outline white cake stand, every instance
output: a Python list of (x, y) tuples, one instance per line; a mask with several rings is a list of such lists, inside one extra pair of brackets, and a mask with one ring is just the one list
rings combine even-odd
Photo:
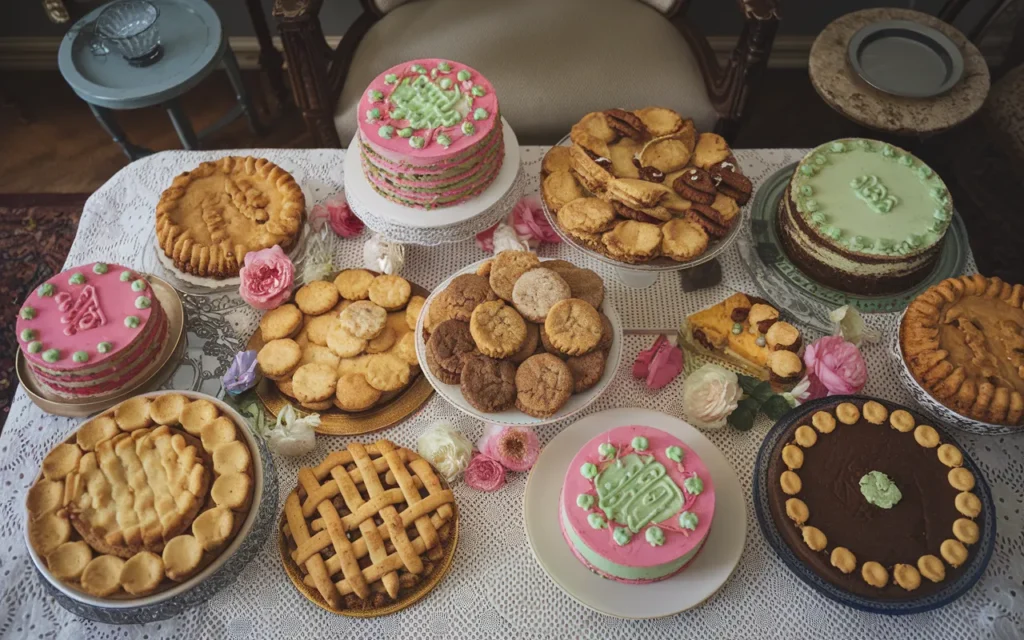
[(344, 160), (344, 183), (347, 200), (352, 210), (368, 227), (388, 240), (401, 243), (432, 246), (471, 239), (477, 234), (493, 226), (506, 217), (523, 195), (526, 181), (520, 163), (520, 153), (517, 138), (508, 123), (502, 118), (504, 150), (504, 159), (499, 173), (485, 191), (470, 200), (452, 206), (428, 209), (409, 207), (388, 200), (374, 190), (364, 174), (358, 131), (350, 144)]

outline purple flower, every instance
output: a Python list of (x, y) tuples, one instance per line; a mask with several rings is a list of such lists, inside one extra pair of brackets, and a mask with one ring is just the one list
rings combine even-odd
[(230, 395), (239, 395), (255, 386), (258, 380), (259, 374), (257, 363), (257, 351), (251, 350), (237, 353), (222, 380), (223, 387)]

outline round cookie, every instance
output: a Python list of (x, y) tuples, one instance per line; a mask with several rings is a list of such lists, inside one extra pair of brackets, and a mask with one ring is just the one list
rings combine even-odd
[(521, 364), (516, 373), (515, 384), (517, 389), (516, 408), (533, 417), (546, 418), (556, 413), (565, 403), (572, 393), (574, 383), (572, 374), (565, 362), (550, 354), (536, 354)]
[(526, 272), (515, 282), (512, 295), (514, 307), (525, 318), (533, 322), (543, 322), (552, 306), (556, 303), (571, 296), (571, 288), (556, 272), (540, 267)]
[(310, 344), (305, 347), (301, 358), (298, 367), (312, 363), (317, 363), (326, 365), (332, 368), (337, 368), (340, 360), (339, 356), (337, 355), (327, 347), (314, 344)]
[(306, 322), (305, 327), (305, 332), (309, 342), (323, 346), (328, 346), (327, 341), (328, 334), (336, 327), (340, 327), (340, 315), (330, 312), (322, 315), (309, 318)]
[(568, 355), (581, 355), (593, 350), (601, 339), (602, 327), (600, 316), (594, 307), (581, 299), (571, 298), (556, 303), (551, 309), (545, 321), (545, 329), (551, 343), (555, 348)]
[(706, 231), (699, 225), (689, 220), (682, 218), (676, 218), (662, 225), (662, 237), (661, 254), (678, 262), (685, 262), (693, 259), (703, 254), (707, 249), (710, 239)]
[(604, 373), (607, 354), (603, 351), (596, 349), (584, 355), (570, 357), (565, 361), (573, 376), (574, 384), (573, 393), (581, 393), (593, 387), (600, 380)]
[(440, 324), (435, 332), (431, 334), (426, 346), (427, 350), (439, 368), (448, 374), (447, 378), (459, 378), (466, 358), (477, 349), (468, 324), (457, 320), (449, 320)]
[(407, 280), (395, 275), (382, 275), (376, 277), (370, 284), (368, 288), (369, 299), (376, 304), (389, 311), (393, 311), (405, 307), (411, 295), (411, 285)]
[[(455, 319), (468, 322), (473, 311), (480, 304), (498, 299), (486, 278), (473, 274), (463, 274), (455, 277), (446, 289), (442, 307), (444, 319)], [(431, 305), (432, 309), (435, 303)]]
[(415, 334), (410, 332), (399, 338), (390, 350), (391, 353), (397, 356), (411, 366), (418, 364), (418, 358), (416, 353), (415, 340)]
[[(572, 297), (584, 300), (596, 309), (600, 308), (604, 298), (604, 283), (600, 276), (592, 270), (575, 268), (569, 269), (554, 269), (570, 287)], [(555, 260), (544, 263), (545, 267)]]
[(163, 550), (162, 557), (166, 574), (169, 579), (179, 582), (183, 581), (191, 576), (199, 566), (202, 559), (203, 551), (202, 546), (194, 536), (185, 534), (177, 536), (168, 541)]
[(364, 375), (357, 373), (347, 373), (340, 376), (337, 381), (334, 405), (345, 411), (362, 411), (371, 407), (380, 399), (382, 392), (369, 384)]
[(396, 333), (390, 326), (385, 326), (383, 330), (375, 337), (367, 342), (366, 347), (366, 352), (372, 354), (381, 353), (387, 351), (393, 346), (397, 338)]
[(303, 315), (297, 306), (290, 304), (285, 304), (264, 314), (259, 323), (262, 337), (265, 343), (277, 339), (293, 337), (302, 328)]
[(489, 280), (490, 286), (496, 295), (507, 302), (511, 302), (514, 286), (519, 277), (531, 269), (539, 266), (540, 262), (535, 254), (525, 251), (502, 251), (496, 255), (492, 264)]
[(109, 555), (101, 555), (91, 560), (84, 568), (80, 581), (82, 589), (91, 595), (98, 597), (107, 597), (117, 592), (121, 585), (121, 571), (126, 562), (117, 556)]
[(409, 365), (395, 355), (386, 353), (369, 356), (366, 365), (365, 376), (367, 381), (372, 387), (381, 391), (392, 391), (403, 388), (408, 382), (411, 374)]
[(188, 398), (180, 394), (165, 394), (153, 399), (150, 408), (150, 416), (157, 424), (164, 425), (172, 425), (177, 423), (183, 409), (189, 402)]
[(512, 308), (500, 300), (482, 303), (473, 312), (470, 322), (470, 331), (478, 349), (485, 355), (498, 358), (504, 358), (517, 352), (526, 338), (526, 325), (524, 319)]
[(297, 343), (290, 339), (281, 339), (271, 341), (263, 346), (257, 354), (257, 360), (261, 370), (266, 377), (272, 380), (277, 380), (287, 377), (297, 367), (302, 355), (302, 351)]
[(510, 361), (516, 364), (520, 364), (536, 352), (540, 343), (540, 325), (533, 323), (526, 323), (526, 337), (520, 349), (515, 353), (508, 357)]
[(299, 367), (292, 376), (292, 383), (297, 399), (302, 403), (318, 403), (330, 399), (335, 392), (337, 377), (336, 369), (323, 364), (311, 363)]
[(480, 355), (474, 355), (466, 358), (460, 385), (463, 396), (470, 405), (483, 412), (488, 413), (504, 411), (514, 406), (517, 394), (516, 383), (516, 367), (511, 361), (499, 360)]
[(381, 307), (373, 302), (363, 301), (357, 301), (346, 308), (340, 315), (341, 326), (353, 336), (368, 340), (377, 336), (384, 328), (387, 318), (387, 312)]
[(303, 286), (296, 292), (295, 299), (297, 306), (304, 314), (313, 315), (320, 315), (330, 310), (338, 303), (339, 295), (337, 288), (330, 283), (323, 281), (314, 281)]
[(364, 269), (348, 269), (340, 272), (334, 281), (334, 285), (341, 296), (347, 300), (366, 300), (369, 296), (369, 286), (376, 276), (372, 273)]
[(366, 349), (368, 342), (364, 339), (355, 337), (345, 329), (339, 324), (330, 331), (327, 336), (327, 347), (335, 354), (341, 358), (348, 358), (356, 356), (360, 354)]
[(418, 295), (414, 295), (410, 297), (405, 310), (405, 317), (407, 325), (410, 330), (415, 330), (418, 318), (423, 308), (425, 301), (424, 297)]
[(430, 372), (443, 383), (456, 385), (460, 383), (461, 373), (457, 374), (448, 371), (440, 366), (436, 361), (431, 351), (427, 348), (425, 355), (426, 365)]
[(597, 350), (608, 351), (611, 347), (614, 336), (614, 329), (610, 321), (605, 314), (599, 312), (602, 325), (602, 330), (601, 337), (596, 347)]
[(119, 404), (114, 412), (114, 418), (120, 428), (124, 431), (132, 431), (151, 426), (153, 422), (150, 415), (150, 399), (143, 396), (137, 396)]

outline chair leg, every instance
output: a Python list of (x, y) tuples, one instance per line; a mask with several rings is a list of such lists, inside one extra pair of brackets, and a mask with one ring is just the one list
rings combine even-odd
[(283, 21), (279, 26), (296, 103), (301, 110), (305, 121), (316, 145), (321, 147), (338, 148), (342, 146), (333, 122), (333, 102), (327, 77), (326, 66), (327, 49), (318, 21), (304, 20), (299, 22)]
[(290, 105), (289, 91), (283, 77), (283, 57), (273, 44), (272, 38), (260, 0), (245, 0), (246, 4), (260, 48), (259, 58), (258, 59), (261, 70), (267, 75), (271, 90), (281, 109), (287, 109)]
[(249, 98), (235, 55), (229, 45), (224, 52), (223, 63), (229, 80), (235, 92), (236, 99), (249, 124), (250, 129), (254, 134), (262, 135), (265, 131)]
[(177, 99), (173, 99), (164, 105), (180, 140), (186, 150), (196, 150), (200, 149), (199, 141), (194, 131), (188, 118)]

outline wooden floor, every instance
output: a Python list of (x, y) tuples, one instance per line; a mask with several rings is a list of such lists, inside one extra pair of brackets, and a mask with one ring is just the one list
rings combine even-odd
[[(0, 193), (90, 193), (128, 163), (120, 149), (96, 122), (86, 105), (68, 88), (57, 71), (38, 72), (0, 72), (0, 92), (15, 102), (0, 108)], [(747, 109), (750, 117), (735, 141), (736, 147), (809, 147), (840, 136), (858, 133), (858, 129), (826, 106), (814, 92), (804, 70), (770, 70), (762, 91), (756, 92)], [(268, 135), (254, 136), (240, 119), (204, 142), (204, 148), (304, 148), (312, 145), (299, 115), (294, 111), (282, 113), (269, 97), (258, 72), (248, 72), (245, 77), (262, 118), (271, 125)], [(117, 118), (131, 141), (155, 150), (179, 149), (180, 143), (166, 114), (158, 107), (117, 112)], [(183, 97), (183, 106), (197, 131), (214, 122), (234, 105), (234, 97), (224, 73), (216, 72)], [(792, 113), (800, 113), (799, 119), (793, 119)]]

